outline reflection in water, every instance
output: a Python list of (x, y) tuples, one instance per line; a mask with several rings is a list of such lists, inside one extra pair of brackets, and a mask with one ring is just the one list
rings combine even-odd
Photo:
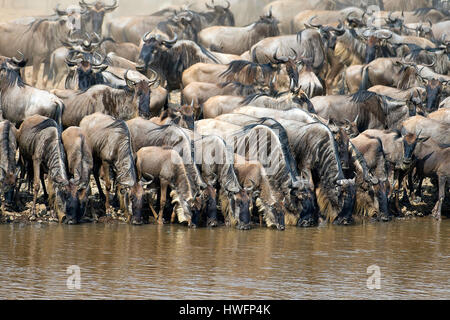
[[(305, 229), (289, 228), (283, 232), (259, 228), (249, 231), (243, 231), (227, 228), (191, 230), (182, 226), (142, 226), (89, 224), (72, 226), (60, 225), (0, 225), (0, 299), (30, 298), (99, 299), (353, 299), (431, 298), (436, 299), (450, 298), (450, 220), (439, 222), (426, 218), (386, 223), (367, 223), (350, 227), (328, 226)], [(381, 267), (381, 290), (367, 290), (367, 268), (370, 264)], [(66, 288), (67, 268), (77, 264), (81, 270), (81, 290), (70, 290)]]

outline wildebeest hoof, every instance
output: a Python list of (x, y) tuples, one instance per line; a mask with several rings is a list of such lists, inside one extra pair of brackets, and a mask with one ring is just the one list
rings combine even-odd
[(298, 221), (297, 226), (300, 227), (311, 227), (315, 226), (315, 223), (313, 219), (312, 218), (310, 219), (302, 219)]
[(66, 221), (68, 222), (65, 222), (69, 225), (73, 225), (77, 224), (77, 221), (74, 219), (67, 219)]
[(135, 218), (133, 217), (131, 221), (131, 224), (134, 225), (142, 225), (143, 223), (142, 218)]
[(380, 217), (380, 220), (384, 222), (387, 222), (391, 220), (391, 216), (384, 214), (383, 213)]
[(216, 219), (208, 219), (207, 223), (207, 227), (217, 227), (218, 225), (218, 223)]
[(29, 218), (30, 221), (35, 221), (37, 218), (38, 217), (34, 214), (32, 214)]
[(278, 225), (277, 228), (277, 230), (282, 231), (286, 230), (285, 229), (285, 226)]
[(191, 223), (187, 226), (190, 228), (195, 229), (197, 228), (197, 225), (193, 223)]
[(244, 224), (240, 223), (237, 227), (237, 229), (242, 230), (250, 230), (250, 224)]

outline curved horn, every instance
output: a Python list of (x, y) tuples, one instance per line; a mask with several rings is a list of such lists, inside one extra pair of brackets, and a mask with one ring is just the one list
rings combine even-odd
[(59, 9), (60, 5), (59, 2), (54, 9), (55, 12), (60, 16), (67, 15), (67, 12), (63, 10), (61, 10)]
[(298, 59), (297, 58), (297, 53), (291, 46), (290, 50), (293, 52), (294, 56), (289, 56), (289, 59), (294, 60)]
[(205, 6), (209, 9), (213, 9), (213, 6), (209, 5), (206, 1), (205, 4)]
[(18, 65), (24, 62), (25, 60), (24, 61), (24, 56), (22, 52), (18, 50), (17, 51), (21, 57), (19, 61), (16, 57), (12, 57), (12, 61), (16, 64)]
[(91, 4), (87, 3), (83, 0), (82, 0), (78, 2), (80, 3), (79, 4), (81, 7), (85, 7), (89, 8), (93, 6), (95, 4)]
[(174, 38), (170, 40), (163, 40), (162, 43), (166, 45), (168, 45), (166, 44), (172, 45), (176, 43), (178, 39), (178, 36), (175, 32), (174, 37)]
[(318, 25), (313, 24), (312, 21), (314, 19), (318, 16), (316, 15), (315, 15), (309, 19), (307, 23), (309, 25), (314, 28), (318, 28), (322, 27), (320, 24)]
[(276, 63), (280, 64), (281, 63), (285, 63), (289, 60), (285, 57), (279, 58), (277, 56), (278, 50), (278, 48), (274, 54), (273, 53), (273, 58), (276, 62)]
[(228, 7), (224, 7), (226, 10), (230, 8), (231, 5), (229, 1), (227, 0), (226, 0), (227, 6)]
[(105, 9), (109, 10), (116, 9), (118, 7), (117, 2), (117, 0), (113, 0), (113, 4), (111, 5), (107, 5), (103, 6), (105, 7)]

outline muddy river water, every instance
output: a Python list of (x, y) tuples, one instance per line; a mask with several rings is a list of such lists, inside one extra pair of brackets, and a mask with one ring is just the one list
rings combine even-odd
[[(0, 299), (54, 299), (309, 299), (429, 299), (450, 299), (450, 218), (439, 222), (427, 217), (380, 223), (364, 223), (347, 227), (327, 226), (305, 229), (291, 227), (283, 232), (258, 227), (250, 231), (241, 231), (223, 227), (215, 229), (200, 228), (192, 230), (179, 225), (167, 226), (147, 225), (140, 227), (127, 225), (87, 224), (72, 226), (52, 224), (24, 225), (20, 224), (0, 225)], [(68, 276), (72, 279), (67, 286)], [(81, 285), (78, 290), (74, 283)]]

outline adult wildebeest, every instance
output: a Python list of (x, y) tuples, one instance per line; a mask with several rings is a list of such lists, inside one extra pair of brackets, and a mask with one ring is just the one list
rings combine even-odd
[[(64, 149), (61, 140), (60, 130), (56, 122), (52, 119), (39, 115), (33, 115), (24, 120), (17, 132), (17, 140), (20, 152), (21, 178), (27, 173), (28, 179), (28, 183), (33, 185), (33, 205), (30, 218), (32, 220), (36, 220), (36, 203), (41, 181), (44, 189), (44, 194), (49, 200), (50, 210), (53, 216), (55, 212), (60, 222), (64, 220), (69, 224), (75, 224), (78, 222), (79, 210), (79, 202), (77, 198), (77, 188), (73, 180), (69, 181), (66, 171)], [(47, 187), (45, 189), (44, 174), (47, 174)], [(19, 181), (17, 192), (21, 189)], [(46, 194), (48, 189), (49, 195)]]
[(61, 136), (63, 145), (66, 155), (67, 164), (66, 165), (68, 174), (78, 189), (78, 198), (80, 202), (80, 213), (78, 217), (80, 219), (85, 215), (88, 202), (88, 197), (91, 191), (90, 186), (90, 179), (93, 168), (93, 159), (91, 151), (86, 138), (81, 128), (73, 126), (63, 131)]
[(32, 115), (39, 114), (54, 119), (60, 127), (61, 123), (61, 115), (63, 107), (62, 101), (54, 95), (46, 91), (37, 89), (33, 87), (26, 85), (23, 81), (18, 70), (26, 65), (26, 61), (13, 58), (7, 58), (0, 66), (0, 105), (3, 118), (8, 120), (18, 126), (28, 117)]
[[(413, 133), (403, 134), (397, 130), (384, 130), (370, 129), (361, 133), (361, 135), (371, 138), (380, 139), (387, 165), (388, 175), (392, 188), (389, 189), (389, 194), (394, 193), (394, 208), (399, 215), (401, 211), (399, 204), (399, 194), (404, 177), (407, 175), (413, 163), (414, 157), (414, 151), (417, 145), (419, 145), (428, 139), (427, 137), (420, 137), (420, 134)], [(404, 198), (406, 201), (407, 197), (406, 190), (404, 189)]]
[(405, 120), (402, 124), (401, 130), (403, 134), (411, 133), (412, 134), (416, 134), (420, 132), (421, 136), (429, 137), (436, 141), (437, 143), (446, 145), (450, 143), (450, 137), (449, 133), (450, 128), (450, 124), (443, 123), (438, 121), (421, 116), (418, 115)]
[(443, 123), (450, 124), (450, 110), (445, 108), (443, 108), (428, 114), (428, 116), (427, 117), (431, 119), (436, 120)]
[(203, 29), (198, 35), (199, 43), (210, 50), (225, 53), (240, 55), (251, 48), (254, 44), (267, 37), (279, 36), (279, 30), (277, 25), (278, 21), (272, 17), (271, 11), (268, 15), (261, 16), (259, 20), (247, 26), (241, 27), (215, 26)]
[(136, 153), (140, 148), (148, 146), (169, 146), (175, 149), (179, 153), (183, 160), (191, 185), (194, 197), (200, 194), (201, 190), (206, 188), (206, 185), (201, 176), (195, 163), (193, 142), (185, 131), (181, 128), (175, 125), (158, 125), (149, 120), (146, 120), (138, 117), (127, 122), (132, 138), (133, 149)]
[[(301, 125), (301, 122), (284, 120), (282, 123), (286, 131), (290, 146), (293, 151), (298, 168), (305, 172), (315, 190), (318, 205), (321, 213), (328, 221), (340, 224), (349, 224), (353, 222), (352, 213), (354, 209), (356, 192), (354, 179), (346, 179), (343, 172), (337, 144), (331, 131), (327, 126), (321, 123), (312, 123)], [(310, 215), (304, 218), (305, 221), (314, 220), (317, 218)]]
[(33, 19), (31, 23), (26, 24), (19, 21), (15, 21), (6, 23), (0, 23), (0, 55), (11, 57), (15, 55), (18, 50), (22, 52), (27, 65), (33, 65), (33, 72), (31, 84), (35, 86), (38, 80), (38, 76), (41, 64), (47, 61), (54, 50), (62, 46), (62, 42), (66, 41), (71, 32), (76, 29), (76, 23), (69, 23), (67, 15), (56, 19), (50, 17)]
[[(401, 121), (409, 117), (409, 111), (402, 108), (406, 103), (391, 101), (386, 97), (380, 96), (373, 92), (365, 91), (359, 91), (351, 96), (340, 95), (317, 96), (311, 99), (317, 114), (323, 118), (328, 119), (339, 125), (355, 122), (359, 132), (369, 129), (377, 129), (394, 128), (401, 124)], [(400, 112), (396, 111), (400, 108)]]
[[(211, 204), (206, 203), (207, 208), (207, 223), (213, 226), (217, 224), (216, 211), (210, 206), (219, 202), (226, 225), (235, 225), (239, 228), (246, 229), (249, 227), (248, 223), (251, 198), (253, 192), (252, 188), (242, 188), (240, 184), (233, 168), (234, 161), (232, 152), (223, 138), (214, 135), (202, 136), (194, 135), (191, 133), (194, 143), (196, 163), (201, 167), (202, 176), (204, 180), (208, 185), (207, 190), (216, 187), (218, 198), (215, 191), (209, 194), (209, 201)], [(279, 225), (274, 217), (276, 216), (271, 207), (266, 207), (267, 212), (264, 213), (268, 221), (272, 221), (268, 225)]]
[(258, 213), (260, 217), (260, 225), (263, 219), (268, 227), (277, 227), (278, 230), (285, 230), (285, 218), (281, 204), (277, 202), (277, 196), (271, 185), (264, 168), (259, 161), (253, 160), (247, 160), (243, 157), (237, 154), (234, 154), (234, 168), (240, 183), (244, 189), (250, 189), (252, 193), (253, 199)]
[(113, 3), (110, 5), (106, 5), (102, 0), (97, 0), (92, 3), (88, 3), (83, 0), (80, 0), (79, 4), (82, 10), (81, 13), (81, 27), (80, 34), (91, 33), (97, 33), (98, 35), (102, 35), (102, 27), (105, 14), (109, 13), (113, 11), (118, 7), (117, 0), (113, 0)]
[(67, 97), (63, 99), (65, 107), (62, 116), (62, 123), (64, 127), (77, 126), (85, 116), (98, 112), (110, 115), (117, 119), (128, 120), (138, 116), (146, 117), (150, 117), (150, 110), (151, 88), (157, 81), (156, 77), (150, 80), (135, 80), (128, 78), (128, 71), (124, 76), (128, 87), (121, 89), (116, 89), (103, 85), (96, 85), (83, 92), (74, 92)]
[(1, 209), (0, 214), (4, 214), (6, 204), (12, 204), (13, 202), (17, 174), (16, 171), (16, 163), (15, 158), (17, 147), (16, 137), (15, 136), (16, 132), (15, 128), (8, 120), (0, 121), (0, 137), (1, 135), (0, 144), (0, 193)]
[(424, 177), (436, 177), (438, 181), (438, 199), (432, 211), (432, 216), (440, 220), (441, 216), (442, 206), (444, 201), (448, 183), (450, 183), (450, 145), (441, 145), (432, 139), (429, 140), (420, 144), (413, 153), (417, 157), (416, 169), (416, 173), (419, 179), (419, 182), (417, 192), (420, 198), (422, 195), (421, 188)]
[[(357, 176), (357, 184), (359, 188), (363, 188), (364, 192), (357, 192), (356, 208), (360, 207), (362, 212), (367, 210), (368, 216), (375, 217), (385, 221), (389, 220), (389, 216), (387, 194), (389, 189), (388, 172), (386, 160), (381, 139), (377, 138), (371, 138), (365, 135), (359, 135), (359, 136), (350, 140), (352, 146), (356, 147), (357, 151), (363, 155), (366, 166), (364, 169), (368, 171), (375, 179), (375, 183), (370, 184), (358, 181), (361, 180), (360, 173)], [(360, 203), (369, 202), (373, 202), (373, 198), (375, 201), (375, 210), (370, 210), (370, 207), (358, 205)]]
[(150, 184), (155, 180), (159, 180), (160, 194), (160, 209), (157, 217), (151, 203), (150, 207), (158, 224), (164, 224), (163, 213), (166, 202), (167, 192), (169, 186), (171, 190), (172, 203), (175, 204), (171, 218), (171, 223), (173, 223), (176, 215), (180, 223), (187, 222), (191, 227), (192, 217), (191, 209), (194, 204), (194, 198), (191, 192), (190, 184), (181, 158), (177, 152), (169, 147), (159, 147), (151, 146), (142, 148), (136, 153), (136, 167), (139, 180), (151, 180), (147, 182)]
[(181, 96), (182, 103), (187, 104), (192, 102), (195, 110), (196, 118), (199, 118), (204, 103), (210, 98), (214, 96), (222, 95), (241, 96), (247, 96), (255, 93), (261, 90), (257, 88), (252, 85), (245, 85), (238, 82), (228, 82), (217, 84), (212, 83), (192, 82), (186, 87), (182, 90)]
[(183, 71), (198, 62), (213, 63), (219, 63), (219, 60), (210, 52), (203, 47), (191, 41), (187, 40), (177, 41), (177, 35), (174, 39), (168, 40), (164, 40), (159, 37), (149, 37), (147, 33), (143, 38), (144, 43), (137, 63), (137, 70), (146, 73), (150, 67), (161, 75), (162, 81), (167, 81), (167, 90), (172, 90), (179, 89), (181, 85)]
[[(84, 117), (80, 123), (80, 127), (83, 131), (91, 148), (94, 161), (93, 173), (99, 192), (101, 199), (105, 199), (105, 206), (107, 217), (112, 215), (110, 204), (109, 196), (112, 186), (110, 178), (110, 169), (113, 169), (115, 185), (119, 185), (120, 189), (119, 196), (122, 200), (121, 203), (125, 204), (125, 210), (127, 217), (127, 221), (131, 221), (132, 224), (142, 224), (142, 205), (143, 189), (141, 183), (137, 179), (130, 132), (125, 122), (97, 112)], [(106, 197), (103, 193), (100, 182), (100, 169), (102, 169), (105, 182)]]

